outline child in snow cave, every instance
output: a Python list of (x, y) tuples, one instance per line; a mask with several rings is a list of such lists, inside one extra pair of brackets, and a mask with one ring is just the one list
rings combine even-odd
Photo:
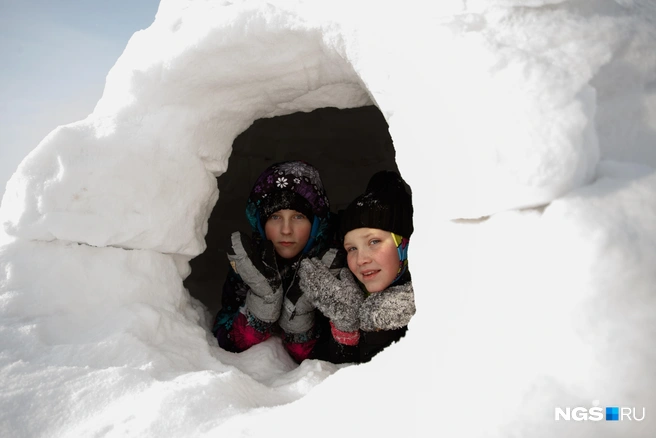
[[(372, 175), (364, 194), (360, 195), (342, 213), (340, 228), (348, 267), (339, 269), (339, 257), (320, 260), (316, 258), (302, 260), (299, 272), (301, 286), (310, 300), (329, 320), (329, 326), (313, 353), (312, 357), (336, 363), (367, 362), (385, 348), (405, 335), (409, 321), (415, 312), (414, 294), (408, 264), (408, 243), (413, 230), (413, 210), (411, 196), (406, 190), (402, 179), (396, 172), (382, 171)], [(332, 265), (326, 266), (327, 261), (332, 261)]]
[(301, 259), (312, 257), (321, 257), (330, 237), (330, 207), (318, 170), (304, 161), (288, 161), (272, 165), (259, 176), (247, 200), (246, 215), (252, 229), (251, 238), (240, 232), (232, 233), (228, 258), (232, 267), (223, 286), (222, 307), (216, 316), (212, 330), (222, 348), (234, 352), (243, 351), (269, 338), (275, 333), (281, 333), (284, 347), (298, 363), (308, 357), (317, 341), (319, 324), (315, 320), (315, 307), (308, 301), (297, 275)]

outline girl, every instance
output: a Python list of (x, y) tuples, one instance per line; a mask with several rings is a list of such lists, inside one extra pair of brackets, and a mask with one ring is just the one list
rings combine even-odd
[(289, 161), (272, 165), (263, 172), (255, 183), (247, 202), (246, 215), (252, 229), (252, 237), (238, 232), (232, 233), (228, 258), (232, 268), (224, 285), (221, 310), (217, 314), (212, 331), (223, 349), (235, 352), (243, 351), (267, 339), (276, 332), (281, 332), (284, 346), (297, 363), (308, 357), (316, 342), (318, 332), (315, 320), (315, 308), (304, 296), (303, 288), (299, 285), (297, 273), (301, 259), (318, 255), (325, 245), (329, 231), (329, 204), (317, 169), (303, 161)]
[(335, 277), (326, 265), (318, 259), (302, 260), (299, 274), (301, 287), (305, 290), (309, 299), (330, 321), (330, 336), (316, 348), (313, 357), (337, 363), (350, 362), (366, 362), (386, 347), (404, 336), (409, 321), (415, 312), (414, 296), (408, 264), (407, 254), (409, 239), (413, 231), (411, 195), (406, 192), (404, 182), (396, 172), (384, 171), (376, 173), (370, 180), (366, 192), (355, 199), (342, 214), (341, 230), (348, 268), (342, 268)]

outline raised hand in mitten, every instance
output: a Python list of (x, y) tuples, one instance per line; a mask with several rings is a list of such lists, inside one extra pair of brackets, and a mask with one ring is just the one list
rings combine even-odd
[(250, 288), (246, 298), (246, 306), (252, 315), (264, 322), (276, 322), (280, 315), (283, 294), (281, 281), (275, 261), (275, 254), (272, 243), (268, 240), (263, 242), (260, 251), (254, 251), (249, 237), (240, 232), (234, 232), (231, 236), (231, 248), (227, 252), (228, 258), (234, 270)]
[(364, 292), (360, 289), (348, 268), (342, 268), (337, 277), (332, 274), (329, 268), (320, 260), (315, 258), (302, 260), (299, 271), (300, 281), (300, 286), (311, 301), (322, 313), (330, 319), (332, 324), (339, 330), (343, 332), (352, 332), (359, 329), (359, 309), (364, 299)]
[(329, 267), (330, 272), (332, 273), (334, 277), (338, 277), (341, 269), (347, 265), (346, 256), (345, 250), (335, 248), (331, 248), (326, 250), (318, 255), (318, 258), (322, 261), (325, 266)]
[[(281, 328), (288, 334), (309, 334), (314, 327), (316, 306), (311, 298), (300, 286), (300, 273), (296, 274), (292, 283), (286, 292), (283, 300), (281, 316), (278, 322)], [(318, 255), (325, 266), (331, 267), (330, 271), (334, 276), (339, 274), (339, 268), (333, 269), (334, 266), (343, 266), (343, 255), (340, 259), (340, 251), (334, 248), (332, 248)]]
[(389, 287), (381, 292), (373, 293), (369, 295), (360, 308), (359, 312), (360, 324), (360, 328), (365, 331), (392, 330), (406, 326), (416, 311), (412, 283), (409, 282), (402, 285)]

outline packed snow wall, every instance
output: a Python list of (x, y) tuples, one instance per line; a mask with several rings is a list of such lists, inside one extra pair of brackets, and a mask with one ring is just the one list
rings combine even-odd
[[(535, 1), (518, 2), (407, 2), (389, 5), (346, 2), (255, 2), (163, 1), (153, 26), (135, 34), (108, 76), (105, 91), (93, 113), (84, 120), (56, 129), (23, 161), (7, 186), (0, 212), (4, 228), (15, 240), (2, 248), (3, 381), (10, 390), (3, 397), (2, 425), (18, 436), (143, 435), (199, 436), (231, 432), (258, 435), (294, 421), (301, 437), (310, 426), (320, 436), (333, 436), (346, 427), (379, 436), (445, 434), (467, 436), (651, 436), (654, 422), (625, 422), (604, 430), (601, 424), (555, 422), (554, 408), (599, 403), (655, 408), (653, 363), (656, 188), (654, 144), (655, 15), (649, 2)], [(220, 351), (207, 331), (207, 311), (182, 287), (193, 258), (204, 251), (210, 213), (220, 196), (215, 180), (227, 171), (234, 140), (256, 120), (325, 108), (358, 108), (373, 104), (382, 112), (394, 144), (396, 165), (413, 189), (416, 229), (410, 253), (418, 310), (406, 338), (366, 365), (342, 369), (309, 360), (297, 368), (277, 355), (275, 345), (236, 356)], [(473, 422), (468, 409), (452, 409), (473, 404), (482, 408)], [(451, 413), (436, 422), (436, 412)]]

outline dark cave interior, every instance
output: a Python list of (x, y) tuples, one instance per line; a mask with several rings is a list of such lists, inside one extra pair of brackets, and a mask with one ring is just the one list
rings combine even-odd
[(332, 213), (344, 208), (359, 194), (364, 190), (371, 175), (380, 170), (398, 170), (395, 160), (395, 151), (386, 121), (378, 108), (374, 105), (350, 109), (322, 108), (309, 112), (299, 112), (288, 115), (257, 120), (235, 139), (227, 171), (217, 179), (219, 198), (210, 216), (206, 238), (207, 247), (204, 252), (190, 261), (192, 272), (184, 281), (184, 285), (193, 297), (201, 301), (213, 316), (220, 307), (222, 286), (228, 271), (229, 264), (223, 246), (233, 231), (241, 231), (250, 234), (250, 228), (245, 215), (246, 201), (254, 183), (262, 171), (275, 162), (290, 160), (304, 160), (316, 167), (320, 172), (326, 192), (330, 199)]

